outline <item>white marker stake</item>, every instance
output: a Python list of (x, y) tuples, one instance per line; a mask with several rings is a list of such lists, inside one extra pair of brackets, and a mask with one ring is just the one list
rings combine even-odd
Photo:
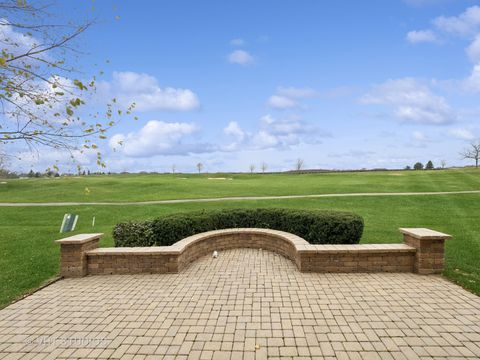
[(95, 215), (92, 220), (92, 227), (96, 226), (95, 225)]

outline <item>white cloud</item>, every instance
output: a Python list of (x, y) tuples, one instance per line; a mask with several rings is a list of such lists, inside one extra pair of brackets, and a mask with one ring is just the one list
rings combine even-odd
[(262, 125), (263, 126), (268, 126), (274, 123), (275, 121), (275, 120), (270, 114), (266, 114), (268, 115), (265, 115), (260, 118), (260, 122)]
[(470, 130), (462, 128), (455, 128), (457, 129), (453, 129), (449, 130), (449, 134), (454, 137), (458, 139), (467, 140), (471, 140), (475, 138), (475, 136)]
[[(449, 81), (457, 90), (476, 92), (480, 91), (480, 6), (476, 5), (468, 8), (458, 16), (441, 16), (434, 19), (433, 23), (436, 28), (445, 32), (464, 37), (472, 41), (465, 51), (471, 61), (476, 64), (473, 68), (471, 74), (468, 78), (457, 81)], [(436, 35), (430, 30), (416, 32), (414, 31), (407, 33), (407, 39), (412, 42), (429, 41), (435, 41)], [(409, 113), (407, 108), (406, 115)]]
[[(299, 118), (294, 116), (278, 119), (266, 114), (259, 120), (259, 130), (250, 133), (242, 129), (238, 122), (232, 121), (223, 129), (223, 133), (230, 138), (213, 143), (198, 141), (197, 136), (199, 129), (195, 124), (182, 122), (167, 122), (155, 120), (149, 121), (140, 129), (126, 133), (117, 133), (110, 137), (108, 144), (113, 151), (105, 157), (108, 164), (117, 164), (113, 167), (118, 170), (153, 168), (148, 163), (148, 159), (154, 159), (165, 156), (176, 156), (180, 157), (212, 153), (221, 154), (231, 153), (239, 151), (257, 151), (269, 149), (289, 149), (293, 146), (303, 144), (314, 144), (319, 143), (321, 138), (329, 135), (316, 127), (304, 122)], [(94, 165), (95, 159), (88, 158), (82, 161), (85, 165)], [(65, 159), (61, 158), (60, 163), (66, 163)], [(123, 169), (122, 164), (127, 167)]]
[(194, 124), (177, 122), (171, 123), (155, 120), (151, 120), (144, 125), (139, 131), (126, 134), (116, 134), (110, 138), (109, 143), (110, 147), (129, 157), (149, 157), (157, 155), (186, 154), (193, 152), (202, 152), (200, 144), (198, 146), (183, 142), (188, 136), (198, 131), (197, 127)]
[(318, 95), (318, 92), (310, 88), (306, 88), (286, 87), (279, 87), (277, 90), (277, 94), (291, 98), (309, 98)]
[(413, 139), (417, 141), (422, 141), (426, 140), (426, 138), (425, 134), (419, 131), (414, 131), (412, 134)]
[(283, 87), (279, 87), (274, 95), (270, 96), (267, 101), (267, 105), (272, 108), (279, 109), (286, 109), (296, 107), (300, 105), (296, 99), (310, 98), (318, 95), (317, 91), (309, 88)]
[(254, 59), (252, 55), (250, 55), (247, 51), (241, 50), (235, 50), (229, 54), (227, 58), (230, 63), (235, 64), (244, 65), (242, 66), (250, 65), (254, 63)]
[(474, 39), (473, 41), (466, 50), (467, 54), (472, 62), (480, 62), (480, 34), (478, 34)]
[(97, 157), (96, 150), (89, 149), (79, 150), (72, 150), (72, 152), (65, 151), (58, 149), (48, 149), (48, 151), (22, 151), (16, 154), (14, 158), (12, 158), (12, 165), (22, 171), (27, 172), (31, 169), (42, 172), (48, 168), (53, 169), (53, 166), (58, 166), (61, 172), (67, 170), (73, 172), (77, 172), (77, 166), (95, 168), (97, 167), (96, 163)]
[(406, 36), (407, 40), (411, 43), (432, 42), (437, 42), (438, 40), (434, 32), (430, 30), (420, 30), (418, 31), (412, 31), (408, 32)]
[[(459, 81), (450, 81), (450, 84), (454, 84), (457, 90), (475, 91), (480, 91), (480, 6), (476, 5), (468, 8), (458, 16), (439, 16), (432, 21), (435, 27), (439, 30), (469, 39), (472, 43), (464, 50), (472, 62), (476, 64), (473, 69), (470, 77)], [(436, 34), (431, 30), (424, 30), (422, 31), (412, 31), (407, 34), (407, 39), (412, 42), (433, 41), (437, 39)]]
[[(3, 109), (3, 116), (12, 121), (2, 124), (5, 131), (13, 131), (26, 125), (30, 132), (51, 131), (50, 124), (59, 127), (61, 123), (63, 128), (77, 129), (76, 116), (69, 116), (67, 113), (67, 106), (72, 99), (80, 98), (88, 103), (91, 98), (91, 93), (83, 94), (74, 84), (72, 80), (61, 76), (49, 76), (48, 81), (32, 79), (25, 81), (22, 85), (24, 92), (35, 94), (45, 102), (43, 105), (37, 105), (29, 96), (21, 96), (17, 93), (13, 93), (11, 100), (13, 102), (5, 102)], [(82, 107), (75, 109), (75, 114), (79, 115)], [(60, 92), (65, 94), (61, 96), (56, 94)]]
[(454, 112), (443, 97), (433, 94), (429, 88), (412, 78), (398, 79), (390, 80), (380, 85), (374, 87), (373, 91), (362, 97), (360, 101), (365, 104), (383, 104), (393, 106), (394, 110), (393, 113), (400, 121), (430, 124), (444, 124), (451, 123), (456, 117)]
[(128, 72), (114, 72), (112, 82), (101, 84), (102, 90), (106, 92), (108, 97), (116, 97), (119, 103), (127, 107), (135, 101), (136, 106), (135, 109), (139, 111), (169, 110), (172, 111), (188, 111), (198, 108), (200, 104), (197, 95), (192, 91), (187, 89), (167, 87), (163, 88), (160, 87), (156, 78), (148, 74), (126, 71)]
[[(69, 78), (57, 75), (52, 75), (50, 71), (44, 71), (45, 61), (54, 62), (51, 51), (45, 51), (34, 56), (37, 60), (30, 57), (23, 57), (12, 62), (8, 67), (12, 71), (15, 66), (34, 70), (35, 73), (41, 75), (43, 79), (32, 76), (11, 76), (14, 78), (12, 88), (20, 87), (22, 91), (17, 92), (13, 91), (11, 99), (3, 104), (3, 114), (7, 118), (15, 121), (15, 128), (21, 128), (26, 125), (32, 131), (46, 131), (49, 126), (45, 120), (52, 124), (58, 124), (67, 122), (66, 108), (70, 100), (78, 97), (84, 100), (88, 100), (88, 94), (82, 93)], [(3, 51), (10, 55), (18, 56), (27, 53), (33, 49), (39, 50), (49, 47), (42, 41), (27, 32), (16, 31), (25, 29), (13, 25), (5, 18), (0, 18), (0, 42)], [(34, 97), (44, 101), (43, 105), (35, 105)], [(13, 124), (3, 124), (5, 132)], [(19, 93), (23, 93), (21, 97)]]
[(270, 115), (266, 115), (261, 118), (261, 123), (263, 127), (271, 133), (277, 136), (284, 136), (306, 134), (311, 130), (314, 130), (313, 127), (305, 123), (297, 118), (288, 118), (278, 119), (274, 118)]
[(224, 133), (227, 135), (235, 137), (237, 141), (243, 141), (245, 137), (245, 132), (240, 128), (239, 124), (235, 121), (231, 121), (225, 129), (224, 127)]
[[(23, 54), (35, 47), (40, 46), (42, 42), (37, 39), (31, 35), (17, 31), (15, 29), (6, 18), (0, 18), (0, 42), (7, 53), (15, 55)], [(48, 52), (44, 52), (37, 55), (38, 58), (43, 59), (48, 59)], [(31, 62), (31, 59), (27, 60)]]
[(284, 144), (280, 142), (283, 140), (265, 130), (261, 130), (252, 136), (251, 142), (251, 146), (255, 149), (267, 149), (281, 147), (285, 147), (285, 145), (289, 146), (294, 144)]
[(234, 141), (223, 148), (225, 151), (248, 150), (275, 149), (287, 149), (293, 146), (306, 143), (310, 144), (319, 143), (320, 139), (329, 135), (316, 127), (304, 122), (297, 117), (291, 117), (278, 119), (268, 114), (260, 118), (260, 127), (258, 131), (251, 133), (244, 131), (237, 122), (230, 122), (224, 130), (224, 133), (233, 137)]
[(433, 22), (436, 27), (446, 32), (464, 36), (473, 35), (480, 30), (480, 6), (475, 5), (466, 9), (464, 12), (457, 16), (446, 17), (444, 16), (437, 17)]
[(296, 101), (290, 98), (283, 96), (277, 95), (273, 95), (271, 96), (270, 96), (267, 102), (267, 105), (273, 108), (280, 109), (286, 109), (295, 107), (298, 105)]
[(234, 46), (242, 46), (246, 45), (245, 39), (244, 41), (242, 38), (235, 38), (230, 41), (230, 44)]
[(480, 63), (476, 65), (475, 65), (472, 71), (470, 76), (463, 82), (464, 88), (468, 91), (476, 92), (480, 92)]

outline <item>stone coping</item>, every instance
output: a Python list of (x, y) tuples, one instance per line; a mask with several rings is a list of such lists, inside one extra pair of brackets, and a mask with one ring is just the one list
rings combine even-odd
[(416, 249), (414, 247), (404, 244), (370, 244), (334, 245), (310, 244), (297, 247), (297, 252), (314, 253), (324, 253), (328, 254), (347, 253), (373, 253), (371, 254), (380, 253), (390, 252), (401, 253), (405, 253), (416, 252)]
[[(416, 252), (415, 248), (405, 244), (311, 244), (299, 236), (285, 232), (276, 230), (257, 228), (236, 228), (232, 229), (215, 230), (193, 235), (183, 239), (169, 246), (134, 247), (100, 248), (94, 249), (86, 252), (88, 256), (117, 255), (152, 255), (167, 254), (172, 255), (181, 254), (188, 248), (207, 239), (223, 236), (234, 235), (265, 235), (277, 237), (287, 241), (295, 248), (296, 252), (307, 253), (328, 253), (332, 254), (339, 253), (366, 253), (403, 252)], [(241, 247), (240, 241), (238, 246)]]
[(294, 246), (301, 245), (310, 245), (307, 241), (297, 235), (277, 230), (258, 228), (234, 228), (228, 229), (214, 230), (193, 235), (183, 239), (170, 246), (182, 252), (188, 247), (194, 244), (202, 241), (208, 238), (211, 238), (219, 236), (238, 235), (267, 235), (281, 238), (288, 241)]
[(448, 240), (452, 238), (452, 236), (444, 233), (429, 229), (425, 228), (400, 228), (399, 230), (402, 234), (411, 236), (412, 237), (417, 239), (426, 240)]
[(306, 240), (296, 235), (282, 231), (258, 228), (235, 228), (231, 229), (214, 230), (193, 235), (183, 239), (169, 246), (134, 247), (100, 248), (88, 251), (87, 255), (91, 256), (114, 255), (125, 255), (134, 254), (138, 255), (181, 254), (188, 248), (207, 239), (224, 236), (233, 235), (265, 235), (277, 237), (290, 242), (297, 250), (301, 246), (306, 246), (310, 245)]
[(139, 255), (149, 255), (168, 254), (172, 254), (177, 255), (181, 253), (177, 250), (169, 246), (153, 246), (151, 247), (130, 247), (108, 248), (99, 248), (85, 252), (89, 256), (115, 255), (128, 255), (132, 254)]
[(104, 234), (102, 233), (92, 233), (88, 234), (79, 234), (75, 235), (55, 241), (56, 243), (63, 244), (83, 244), (91, 241), (97, 239), (101, 238)]

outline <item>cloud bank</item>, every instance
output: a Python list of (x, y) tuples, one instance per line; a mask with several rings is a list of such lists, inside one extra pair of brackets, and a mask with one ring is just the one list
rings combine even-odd
[(191, 89), (187, 89), (168, 87), (160, 87), (156, 78), (148, 74), (129, 71), (122, 72), (116, 71), (113, 75), (111, 82), (103, 82), (100, 87), (105, 96), (117, 98), (118, 102), (126, 107), (135, 102), (135, 109), (138, 111), (153, 111), (157, 110), (178, 111), (190, 111), (196, 109), (201, 105), (197, 95)]

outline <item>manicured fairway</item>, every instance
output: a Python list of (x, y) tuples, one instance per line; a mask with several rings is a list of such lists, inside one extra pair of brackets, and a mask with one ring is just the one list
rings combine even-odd
[(357, 172), (312, 174), (220, 174), (132, 175), (115, 175), (38, 179), (29, 179), (7, 180), (7, 184), (0, 184), (0, 202), (57, 202), (74, 201), (78, 202), (121, 201), (140, 201), (170, 199), (283, 195), (373, 192), (416, 192), (480, 190), (480, 172), (473, 169), (465, 170)]
[[(447, 243), (445, 276), (480, 295), (480, 194), (390, 197), (389, 196), (255, 201), (244, 202), (240, 201), (136, 206), (21, 207), (12, 208), (0, 207), (0, 308), (58, 273), (59, 249), (53, 240), (59, 238), (58, 229), (64, 213), (73, 212), (80, 215), (77, 232), (105, 232), (106, 236), (102, 242), (102, 246), (112, 246), (111, 231), (115, 223), (129, 219), (141, 219), (152, 218), (161, 214), (205, 208), (250, 207), (277, 207), (333, 209), (354, 211), (363, 216), (366, 225), (362, 243), (385, 243), (402, 241), (397, 227), (427, 227), (454, 235), (454, 239)], [(268, 179), (278, 179), (271, 189), (261, 182), (261, 175), (252, 175), (256, 179), (248, 180), (248, 175), (239, 176), (246, 183), (259, 183), (264, 190), (260, 190), (253, 185), (237, 188), (234, 193), (225, 193), (221, 195), (257, 195), (270, 194), (281, 191), (285, 194), (299, 192), (316, 193), (325, 187), (324, 192), (395, 191), (447, 191), (480, 189), (480, 173), (473, 170), (455, 171), (450, 172), (400, 172), (405, 175), (395, 176), (385, 173), (283, 175), (268, 175)], [(215, 195), (215, 187), (209, 183), (222, 184), (222, 180), (208, 180), (191, 176), (192, 183), (207, 182), (203, 187), (185, 187), (186, 194), (179, 192), (177, 181), (172, 181), (172, 177), (134, 176), (77, 179), (89, 183), (115, 182), (109, 187), (102, 184), (102, 201), (113, 188), (122, 193), (111, 196), (118, 200), (152, 199), (147, 186), (138, 185), (138, 178), (145, 184), (148, 178), (154, 184), (170, 184), (167, 198), (202, 197)], [(1, 202), (5, 193), (10, 201), (56, 201), (73, 200), (67, 192), (67, 188), (57, 189), (58, 180), (19, 180), (16, 188), (21, 194), (11, 194), (2, 189)], [(95, 229), (91, 227), (91, 219), (94, 215), (96, 219)], [(90, 196), (91, 201), (99, 200), (93, 191)], [(381, 178), (388, 182), (390, 178), (394, 179), (389, 184), (382, 183)], [(39, 199), (35, 198), (35, 190), (38, 186)], [(225, 185), (220, 185), (221, 190), (226, 192)], [(75, 184), (79, 190), (85, 185)], [(298, 185), (293, 185), (298, 175)], [(368, 187), (370, 179), (376, 180)], [(332, 179), (336, 175), (337, 186)], [(405, 185), (398, 179), (406, 179)], [(288, 185), (283, 185), (282, 176)], [(202, 193), (206, 188), (210, 193)], [(47, 198), (48, 190), (52, 195)], [(95, 185), (88, 185), (95, 189)]]

